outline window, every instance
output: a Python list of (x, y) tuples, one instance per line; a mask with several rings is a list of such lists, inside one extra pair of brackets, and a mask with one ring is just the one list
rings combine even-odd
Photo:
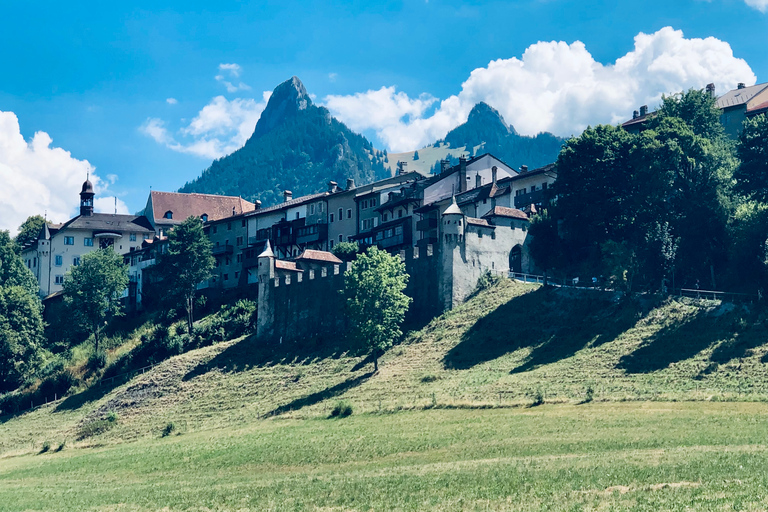
[(216, 234), (217, 232), (217, 226), (213, 226), (213, 233)]
[(240, 272), (238, 271), (236, 271), (234, 275), (235, 279), (239, 278), (239, 276)]
[(226, 281), (228, 280), (228, 274), (226, 273), (224, 274), (223, 275), (223, 280)]
[(64, 245), (74, 245), (74, 236), (65, 236), (64, 239)]
[(73, 266), (79, 266), (80, 264), (80, 256), (74, 256), (73, 259)]
[(37, 257), (33, 258), (33, 267), (36, 267), (37, 263), (37, 258), (35, 258)]
[(530, 190), (531, 192), (535, 192), (536, 190), (536, 186), (534, 185), (532, 185)]
[(63, 262), (63, 258), (62, 255), (56, 255), (55, 258), (55, 266), (62, 266)]
[(231, 264), (231, 259), (230, 257), (226, 257), (226, 263), (224, 264), (229, 265)]
[(400, 226), (396, 226), (394, 229), (394, 234), (395, 236), (399, 236), (403, 234), (403, 227), (402, 225)]
[(164, 217), (166, 219), (172, 219), (173, 217), (173, 212), (169, 210), (170, 211), (165, 212)]
[(352, 215), (352, 211), (351, 209), (347, 209), (347, 219), (351, 219)]
[(343, 209), (341, 208), (339, 208), (338, 213), (338, 219), (341, 220), (343, 219)]
[(330, 221), (331, 223), (334, 222), (334, 214), (332, 213), (330, 213)]
[(243, 219), (241, 221), (241, 227), (246, 227), (246, 221), (247, 220)]
[(401, 209), (399, 210), (398, 211), (398, 218), (402, 218), (403, 216), (403, 210)]
[(299, 219), (300, 217), (300, 212), (296, 212), (295, 215), (295, 219)]
[(233, 223), (229, 222), (227, 224), (227, 230), (231, 230), (232, 228), (232, 224)]
[(236, 238), (236, 244), (239, 246), (243, 245), (244, 237), (242, 236), (240, 236)]
[(388, 215), (389, 214), (385, 213), (383, 215), (383, 222), (387, 222), (388, 220)]
[(334, 244), (334, 240), (330, 240), (329, 247), (331, 249), (333, 248)]
[(92, 247), (93, 245), (93, 238), (84, 238), (84, 246)]
[(136, 241), (137, 239), (136, 233), (131, 233), (129, 239), (131, 241)]
[(310, 205), (310, 214), (313, 215), (314, 215), (315, 211), (315, 204), (311, 204), (313, 205)]
[(361, 209), (367, 209), (368, 205), (368, 201), (367, 200), (363, 200), (361, 205)]
[(548, 186), (548, 184), (549, 183), (545, 182), (543, 184), (542, 182), (541, 190), (547, 190)]
[(370, 200), (370, 206), (373, 207), (377, 206), (377, 199), (374, 198)]
[(318, 206), (318, 212), (321, 213), (323, 212), (323, 203), (319, 203)]
[(62, 275), (55, 275), (55, 284), (60, 285), (62, 285), (64, 281), (64, 276)]
[(340, 234), (338, 236), (338, 241), (341, 242), (343, 241), (343, 236), (344, 235)]
[(237, 263), (241, 263), (242, 261), (243, 256), (242, 254), (238, 254), (236, 259)]

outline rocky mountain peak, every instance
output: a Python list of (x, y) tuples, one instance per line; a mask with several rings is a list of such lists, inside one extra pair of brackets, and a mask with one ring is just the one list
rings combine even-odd
[(274, 90), (257, 124), (251, 139), (259, 137), (265, 134), (273, 129), (287, 118), (296, 114), (313, 106), (312, 102), (308, 94), (304, 85), (298, 77), (294, 76), (290, 79), (285, 81), (277, 86)]
[(491, 126), (503, 132), (516, 133), (514, 129), (506, 123), (501, 114), (494, 108), (484, 102), (479, 102), (471, 110), (468, 117), (467, 123), (471, 125), (480, 124), (484, 124), (487, 126)]

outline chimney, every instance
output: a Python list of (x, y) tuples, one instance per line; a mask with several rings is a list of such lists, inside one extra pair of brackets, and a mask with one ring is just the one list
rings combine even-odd
[(406, 172), (407, 162), (403, 162), (399, 161), (397, 163), (397, 168), (396, 175), (398, 176), (403, 174)]
[(459, 164), (460, 168), (459, 173), (459, 193), (464, 193), (467, 189), (467, 185), (466, 164), (467, 160), (463, 155), (459, 159)]
[(284, 196), (284, 201), (287, 202), (291, 200), (292, 198), (292, 192), (289, 190), (285, 190), (283, 194)]
[(526, 165), (521, 165), (520, 169), (520, 173), (524, 173), (528, 171), (528, 166)]
[(715, 87), (714, 83), (709, 83), (711, 84), (707, 84), (706, 88), (706, 92), (709, 96), (714, 97), (715, 97)]
[(448, 171), (450, 167), (450, 161), (446, 159), (440, 161), (440, 165), (441, 173)]
[(235, 216), (236, 214), (236, 207), (233, 206), (232, 211), (232, 216)]
[(648, 113), (648, 106), (646, 105), (644, 105), (640, 107), (640, 109), (639, 113), (641, 117), (644, 116), (646, 116)]
[(260, 209), (262, 204), (260, 200), (255, 200), (254, 203), (254, 210), (258, 210)]
[(476, 175), (476, 179), (475, 188), (477, 188), (481, 187), (482, 183), (482, 178), (479, 172)]
[(492, 169), (492, 184), (495, 185), (496, 185), (497, 181), (498, 170), (496, 166), (493, 166)]
[(350, 190), (354, 188), (355, 188), (355, 182), (353, 178), (347, 178), (346, 183), (346, 190)]
[(639, 112), (638, 110), (634, 110), (632, 119), (637, 119), (639, 116)]
[(329, 181), (328, 184), (328, 191), (329, 193), (333, 193), (337, 191), (338, 189), (338, 184), (334, 181)]
[(744, 89), (745, 87), (745, 83), (738, 83), (738, 84), (737, 88), (740, 89)]

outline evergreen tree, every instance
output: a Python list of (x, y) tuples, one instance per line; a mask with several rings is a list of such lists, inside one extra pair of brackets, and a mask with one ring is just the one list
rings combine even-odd
[(737, 153), (740, 163), (734, 174), (738, 190), (749, 198), (768, 204), (768, 116), (761, 114), (744, 122), (744, 128), (740, 135), (737, 147)]

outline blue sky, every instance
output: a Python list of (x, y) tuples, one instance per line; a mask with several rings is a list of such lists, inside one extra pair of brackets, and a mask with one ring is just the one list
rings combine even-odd
[(563, 135), (576, 133), (587, 124), (616, 121), (644, 102), (653, 103), (661, 94), (714, 81), (720, 92), (740, 82), (768, 82), (768, 63), (764, 56), (768, 35), (768, 0), (596, 2), (550, 0), (493, 2), (396, 1), (392, 2), (80, 2), (3, 2), (0, 65), (0, 179), (0, 229), (13, 229), (28, 215), (48, 211), (51, 219), (64, 221), (73, 211), (85, 171), (95, 175), (103, 209), (112, 206), (116, 195), (121, 211), (142, 209), (150, 187), (172, 191), (198, 175), (214, 158), (242, 144), (258, 118), (267, 92), (293, 75), (299, 76), (315, 99), (356, 130), (366, 133), (380, 149), (408, 150), (430, 142), (464, 120), (474, 101), (487, 100), (524, 134), (547, 130)]

